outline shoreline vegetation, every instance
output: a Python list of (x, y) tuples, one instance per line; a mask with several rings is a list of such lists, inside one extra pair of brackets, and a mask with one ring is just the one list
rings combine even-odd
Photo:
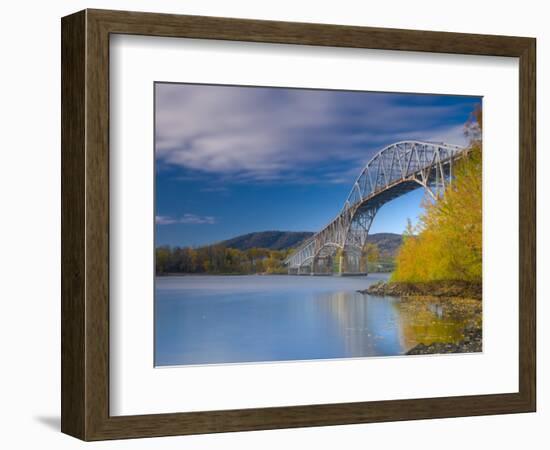
[[(283, 261), (303, 242), (312, 236), (313, 232), (273, 231), (261, 231), (234, 237), (225, 241), (198, 247), (160, 246), (155, 249), (155, 267), (156, 275), (177, 274), (186, 275), (193, 274), (232, 275), (273, 274), (284, 274), (289, 273)], [(369, 236), (368, 241), (364, 249), (368, 271), (370, 273), (391, 273), (395, 267), (395, 256), (402, 241), (402, 236), (394, 233), (376, 233)]]
[(287, 270), (283, 262), (290, 252), (286, 250), (273, 250), (262, 248), (253, 248), (246, 250), (241, 250), (217, 244), (198, 248), (182, 247), (158, 247), (155, 252), (155, 263), (156, 275), (230, 275), (275, 274), (286, 274)]
[(469, 154), (457, 163), (456, 174), (452, 185), (447, 188), (444, 195), (432, 201), (424, 200), (424, 210), (416, 227), (412, 227), (410, 220), (403, 236), (403, 243), (396, 257), (396, 267), (391, 281), (402, 282), (428, 282), (454, 280), (476, 283), (481, 283), (482, 275), (482, 223), (481, 148), (472, 148)]

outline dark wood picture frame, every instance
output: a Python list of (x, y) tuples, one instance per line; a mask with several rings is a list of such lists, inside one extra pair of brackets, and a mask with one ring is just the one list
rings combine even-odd
[[(62, 356), (62, 405), (61, 427), (63, 432), (84, 440), (128, 438), (298, 427), (526, 412), (535, 411), (536, 405), (536, 177), (535, 70), (536, 40), (532, 38), (344, 26), (99, 10), (86, 10), (62, 18)], [(520, 99), (519, 104), (520, 131), (519, 150), (520, 185), (519, 192), (519, 391), (515, 393), (298, 406), (129, 416), (109, 416), (109, 38), (110, 34), (125, 34), (358, 48), (513, 57), (519, 58)]]

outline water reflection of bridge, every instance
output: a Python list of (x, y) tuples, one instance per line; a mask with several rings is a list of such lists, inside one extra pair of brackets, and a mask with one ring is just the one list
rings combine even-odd
[(326, 226), (303, 244), (285, 260), (289, 274), (304, 275), (329, 275), (333, 274), (346, 275), (366, 274), (367, 268), (364, 251), (369, 229), (378, 210), (386, 203), (417, 188), (423, 187), (432, 198), (436, 198), (452, 180), (454, 162), (465, 154), (467, 149), (450, 144), (413, 141), (404, 141), (387, 146), (375, 155), (367, 164), (357, 179), (339, 215)]

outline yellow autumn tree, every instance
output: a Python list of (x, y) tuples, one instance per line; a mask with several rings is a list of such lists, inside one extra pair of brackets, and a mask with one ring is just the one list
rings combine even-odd
[(482, 275), (482, 149), (480, 137), (481, 123), (481, 111), (477, 109), (472, 120), (466, 126), (466, 133), (470, 136), (471, 142), (467, 156), (458, 161), (454, 170), (453, 183), (446, 189), (445, 194), (434, 201), (425, 200), (423, 204), (424, 211), (420, 218), (416, 233), (410, 232), (404, 234), (404, 241), (396, 258), (396, 269), (391, 280), (406, 282), (420, 282), (446, 280), (462, 280), (480, 283)]

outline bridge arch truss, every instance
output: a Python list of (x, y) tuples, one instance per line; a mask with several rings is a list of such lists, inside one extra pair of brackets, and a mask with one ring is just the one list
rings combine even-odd
[(355, 181), (340, 213), (321, 230), (304, 243), (285, 260), (290, 273), (317, 273), (317, 264), (323, 261), (325, 273), (331, 273), (335, 265), (333, 259), (337, 255), (339, 259), (336, 264), (339, 274), (353, 274), (366, 273), (366, 260), (362, 256), (372, 222), (380, 208), (386, 203), (417, 188), (423, 187), (430, 197), (435, 199), (442, 194), (453, 179), (453, 166), (456, 160), (464, 156), (468, 152), (466, 148), (450, 144), (418, 141), (403, 141), (389, 145), (378, 152), (365, 166)]

